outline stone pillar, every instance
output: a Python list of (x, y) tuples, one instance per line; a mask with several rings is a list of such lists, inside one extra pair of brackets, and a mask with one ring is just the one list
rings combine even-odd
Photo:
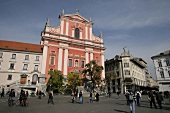
[(101, 56), (101, 62), (103, 67), (102, 76), (102, 81), (105, 77), (105, 71), (104, 58), (104, 53), (102, 53)]
[(89, 54), (86, 50), (86, 64), (89, 63)]
[(45, 74), (46, 70), (47, 56), (48, 48), (48, 44), (47, 46), (48, 42), (49, 41), (45, 41), (44, 44), (43, 50), (42, 63), (41, 74)]
[(66, 35), (68, 35), (69, 25), (69, 21), (67, 19), (66, 21)]
[(88, 37), (88, 26), (86, 24), (85, 29), (85, 38), (87, 41)]
[(90, 26), (90, 40), (92, 40), (92, 26)]
[(93, 59), (93, 52), (90, 52), (90, 61), (94, 60)]
[(64, 28), (64, 20), (61, 20), (61, 25), (60, 23), (61, 29), (60, 27), (61, 32), (59, 33), (63, 34)]
[(62, 71), (62, 62), (63, 54), (63, 50), (60, 46), (59, 50), (58, 59), (58, 70)]
[(64, 61), (64, 76), (67, 75), (68, 69), (67, 67), (69, 66), (67, 66), (68, 62), (68, 50), (69, 49), (65, 48)]
[(82, 39), (82, 31), (80, 31), (80, 39)]
[(75, 30), (74, 32), (74, 30), (76, 29), (72, 28), (72, 37), (74, 37)]

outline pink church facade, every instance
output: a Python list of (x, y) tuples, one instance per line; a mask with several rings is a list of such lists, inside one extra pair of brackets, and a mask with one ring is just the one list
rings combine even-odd
[[(91, 20), (88, 20), (83, 17), (77, 13), (75, 14), (64, 14), (64, 12), (63, 11), (59, 17), (60, 21), (60, 25), (57, 27), (53, 27), (49, 25), (49, 19), (48, 19), (45, 27), (41, 34), (42, 38), (41, 43), (44, 46), (43, 51), (42, 73), (46, 75), (47, 81), (49, 78), (48, 71), (51, 69), (60, 70), (66, 78), (69, 72), (79, 72), (81, 73), (85, 68), (85, 64), (89, 63), (92, 60), (96, 60), (96, 62), (104, 67), (104, 51), (105, 49), (103, 41), (102, 34), (99, 35), (101, 36), (95, 36), (92, 32), (92, 28), (93, 24)], [(102, 72), (101, 79), (105, 78), (105, 71), (103, 70)]]

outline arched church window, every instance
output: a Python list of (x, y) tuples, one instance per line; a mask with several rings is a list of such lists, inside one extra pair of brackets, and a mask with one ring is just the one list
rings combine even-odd
[(78, 60), (76, 60), (75, 63), (75, 67), (78, 67)]
[(79, 40), (79, 32), (80, 32), (78, 28), (76, 28), (75, 31), (75, 38), (78, 38)]

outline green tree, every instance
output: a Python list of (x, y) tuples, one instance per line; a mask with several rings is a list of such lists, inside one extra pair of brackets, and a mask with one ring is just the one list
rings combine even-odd
[(63, 81), (64, 78), (63, 75), (61, 72), (62, 71), (56, 70), (51, 69), (48, 73), (50, 75), (50, 79), (48, 81), (47, 85), (51, 85), (50, 86), (52, 90), (57, 90), (58, 92), (62, 91), (63, 87), (62, 89)]
[(86, 67), (82, 72), (86, 78), (86, 76), (89, 76), (90, 78), (91, 83), (92, 81), (92, 90), (94, 90), (95, 85), (98, 84), (99, 85), (101, 81), (101, 73), (103, 69), (103, 66), (99, 66), (96, 62), (97, 61), (93, 60), (91, 61), (84, 66)]
[(71, 89), (75, 91), (77, 86), (80, 86), (82, 82), (80, 75), (81, 74), (73, 73), (69, 73), (67, 77), (68, 79), (68, 84), (71, 88)]

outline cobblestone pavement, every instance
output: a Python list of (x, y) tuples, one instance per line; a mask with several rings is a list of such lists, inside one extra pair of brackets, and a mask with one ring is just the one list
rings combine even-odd
[[(129, 108), (130, 107), (126, 105), (126, 101), (124, 95), (121, 95), (120, 98), (117, 98), (117, 96), (113, 94), (111, 98), (105, 97), (100, 97), (100, 102), (95, 102), (91, 104), (89, 103), (89, 99), (88, 97), (84, 98), (84, 102), (83, 104), (75, 103), (71, 103), (71, 97), (69, 96), (54, 96), (54, 105), (50, 104), (47, 104), (48, 97), (42, 97), (42, 99), (38, 99), (37, 97), (29, 97), (29, 99), (30, 103), (28, 107), (16, 106), (9, 107), (7, 104), (7, 97), (0, 98), (0, 113), (130, 113)], [(147, 99), (147, 96), (143, 96), (142, 100), (141, 107), (136, 106), (136, 113), (169, 113), (170, 111), (170, 104), (168, 100), (165, 100), (163, 105), (163, 109), (160, 109), (150, 108), (149, 103)]]

